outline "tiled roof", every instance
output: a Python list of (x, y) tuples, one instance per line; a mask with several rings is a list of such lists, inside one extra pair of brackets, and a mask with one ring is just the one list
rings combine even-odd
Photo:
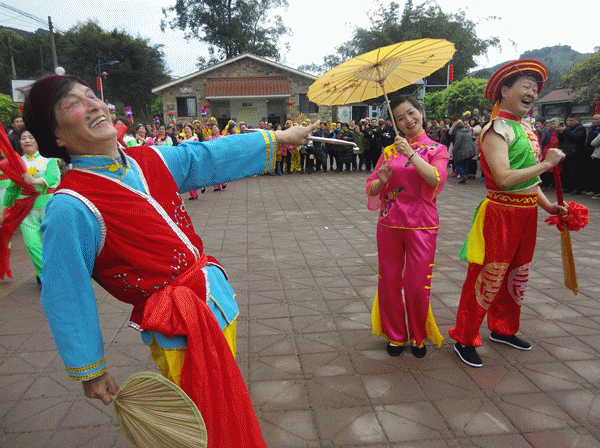
[(236, 97), (259, 96), (281, 96), (290, 95), (291, 91), (287, 77), (240, 77), (236, 78), (211, 78), (207, 79), (206, 90), (206, 98), (223, 97)]
[(562, 88), (564, 89), (559, 89), (552, 91), (537, 101), (537, 103), (564, 102), (569, 102), (575, 96), (576, 92), (571, 89), (567, 88)]

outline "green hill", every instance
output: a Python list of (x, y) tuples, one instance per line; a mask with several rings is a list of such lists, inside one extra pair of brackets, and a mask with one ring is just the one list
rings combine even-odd
[(11, 31), (24, 38), (30, 38), (36, 35), (42, 34), (43, 35), (47, 34), (50, 31), (40, 28), (38, 28), (35, 32), (31, 32), (18, 29), (10, 27), (2, 26), (0, 26), (0, 30), (7, 30)]
[[(549, 73), (548, 80), (544, 89), (547, 92), (560, 87), (562, 76), (576, 63), (585, 59), (590, 54), (583, 54), (573, 50), (570, 46), (564, 45), (556, 45), (558, 46), (546, 47), (540, 49), (527, 51), (521, 54), (519, 58), (536, 59), (543, 63), (547, 68)], [(470, 74), (471, 77), (487, 79), (499, 68), (510, 61), (506, 61), (491, 67), (479, 70)]]

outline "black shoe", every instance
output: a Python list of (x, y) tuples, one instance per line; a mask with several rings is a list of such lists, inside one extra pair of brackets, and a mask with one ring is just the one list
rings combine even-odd
[(41, 280), (39, 276), (36, 276), (36, 280), (39, 285), (41, 285)]
[(389, 355), (392, 356), (397, 356), (401, 354), (405, 346), (401, 345), (393, 345), (390, 343), (388, 343), (386, 348)]
[[(226, 183), (225, 185), (222, 185), (222, 189), (225, 190), (227, 187)], [(270, 172), (269, 175), (271, 175)]]
[(526, 351), (532, 348), (531, 344), (521, 339), (515, 335), (506, 336), (502, 335), (492, 332), (490, 336), (490, 340), (494, 342), (505, 344), (517, 349)]
[(424, 358), (426, 355), (427, 350), (425, 345), (424, 345), (420, 348), (416, 346), (412, 345), (411, 346), (411, 351), (413, 355), (417, 358)]
[(482, 363), (481, 359), (477, 353), (475, 347), (469, 346), (464, 346), (457, 341), (454, 346), (455, 351), (463, 362), (472, 367), (482, 367)]

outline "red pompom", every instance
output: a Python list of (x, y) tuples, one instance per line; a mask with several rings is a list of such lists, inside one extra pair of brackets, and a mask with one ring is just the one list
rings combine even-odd
[(566, 224), (566, 228), (571, 231), (577, 231), (587, 225), (589, 221), (589, 210), (584, 206), (573, 201), (567, 203), (569, 207), (568, 215), (563, 217), (554, 215), (547, 218), (544, 220), (550, 225), (556, 225), (559, 230), (563, 231)]

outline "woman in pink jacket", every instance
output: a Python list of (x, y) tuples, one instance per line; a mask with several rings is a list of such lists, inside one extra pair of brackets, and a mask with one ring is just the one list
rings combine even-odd
[(395, 138), (394, 144), (384, 148), (373, 172), (367, 179), (368, 209), (380, 211), (377, 227), (377, 243), (379, 263), (379, 279), (377, 293), (372, 311), (373, 334), (388, 338), (387, 350), (390, 356), (398, 356), (406, 343), (410, 342), (413, 355), (421, 359), (426, 353), (425, 341), (428, 340), (439, 347), (443, 339), (433, 318), (430, 303), (431, 282), (439, 223), (436, 205), (436, 198), (443, 188), (447, 175), (448, 155), (447, 148), (429, 138), (424, 129), (422, 107), (412, 96), (401, 96), (390, 104), (397, 126), (403, 135)]

